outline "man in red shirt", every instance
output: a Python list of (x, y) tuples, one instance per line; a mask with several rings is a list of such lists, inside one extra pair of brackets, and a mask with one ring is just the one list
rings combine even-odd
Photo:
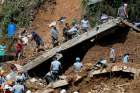
[(16, 60), (20, 60), (19, 59), (21, 56), (23, 49), (23, 45), (21, 41), (22, 40), (18, 40), (16, 44)]

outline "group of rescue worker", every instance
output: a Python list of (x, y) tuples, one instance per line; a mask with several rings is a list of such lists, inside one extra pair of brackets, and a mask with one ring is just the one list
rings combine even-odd
[[(63, 35), (65, 40), (63, 41), (65, 42), (69, 40), (82, 33), (87, 32), (90, 28), (90, 26), (89, 21), (87, 16), (84, 16), (80, 23), (80, 26), (78, 23), (74, 22), (70, 23), (72, 24), (66, 23), (65, 22), (65, 17), (61, 17), (59, 20), (61, 24), (65, 24), (64, 28), (63, 29)], [(24, 47), (24, 46), (28, 45), (29, 38), (30, 38), (32, 42), (33, 39), (36, 44), (36, 50), (34, 51), (38, 51), (42, 45), (43, 46), (44, 46), (44, 42), (37, 32), (33, 31), (29, 34), (28, 34), (25, 29), (19, 36), (20, 39), (16, 41), (16, 59), (19, 60), (23, 51)], [(3, 93), (24, 93), (25, 87), (23, 83), (24, 80), (26, 80), (26, 78), (23, 73), (19, 73), (16, 80), (15, 80), (14, 84), (8, 85), (9, 84), (5, 83), (6, 81), (6, 77), (2, 75), (4, 74), (2, 72), (0, 75), (0, 87), (4, 88), (3, 89), (2, 91), (6, 91)], [(53, 82), (59, 79), (59, 75), (61, 74), (62, 66), (61, 62), (56, 58), (58, 57), (54, 57), (52, 63), (51, 61), (50, 70), (44, 77), (48, 83)], [(58, 38), (59, 32), (56, 26), (56, 22), (52, 22), (49, 26), (50, 27), (50, 31), (51, 35), (52, 46), (55, 47), (59, 45), (59, 41)], [(127, 10), (127, 6), (129, 6), (125, 3), (123, 4), (122, 4), (118, 10), (118, 16), (122, 18), (123, 19), (127, 19), (128, 17)], [(83, 65), (80, 61), (81, 61), (80, 57), (76, 57), (75, 61), (73, 65), (73, 69), (77, 76), (79, 76), (79, 72), (80, 72)], [(116, 56), (115, 51), (117, 51), (113, 48), (110, 48), (110, 53), (109, 57), (111, 62), (115, 62), (116, 60)], [(107, 12), (102, 12), (100, 19), (101, 23), (108, 22), (106, 21), (110, 18), (109, 17), (106, 13)], [(102, 58), (94, 65), (99, 66), (106, 66), (107, 62), (104, 58)], [(129, 57), (129, 53), (125, 53), (122, 59), (124, 63), (128, 63)], [(0, 52), (6, 48), (3, 43), (3, 45), (0, 46), (1, 51)], [(11, 92), (5, 92), (7, 91), (13, 91)], [(80, 29), (81, 31), (78, 30)]]

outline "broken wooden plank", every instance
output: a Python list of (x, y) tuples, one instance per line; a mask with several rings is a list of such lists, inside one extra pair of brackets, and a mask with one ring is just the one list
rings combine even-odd
[[(117, 19), (112, 19), (107, 22), (97, 26), (90, 31), (83, 33), (83, 34), (76, 37), (63, 44), (59, 47), (59, 51), (62, 51), (70, 48), (76, 45), (81, 43), (82, 42), (87, 40), (97, 35), (102, 33), (103, 32), (107, 31), (109, 29), (118, 25), (121, 21), (121, 19), (119, 18), (115, 18)], [(98, 27), (98, 31), (97, 29)]]
[(54, 91), (54, 89), (46, 89), (42, 90), (39, 90), (35, 92), (32, 93), (53, 93)]
[(56, 88), (68, 85), (69, 83), (65, 80), (59, 80), (53, 83), (52, 84), (52, 88)]
[(139, 32), (140, 32), (140, 29), (139, 28), (135, 26), (131, 23), (125, 20), (122, 20), (122, 24), (123, 23), (128, 26)]
[[(26, 65), (23, 66), (23, 70), (26, 71), (30, 70), (44, 62), (50, 58), (57, 54), (57, 50), (59, 49), (56, 48), (51, 49), (50, 51), (46, 52), (43, 54), (37, 57), (33, 60), (29, 61)], [(62, 55), (58, 57), (58, 59), (62, 58)]]
[(103, 69), (95, 70), (91, 70), (89, 74), (90, 76), (91, 77), (95, 75), (106, 73), (111, 72), (115, 72), (119, 71), (131, 73), (138, 75), (140, 74), (140, 69), (137, 69), (132, 67), (128, 67), (124, 65), (122, 66), (118, 65), (114, 65), (114, 67), (113, 65), (109, 71), (106, 69), (111, 67), (108, 67)]

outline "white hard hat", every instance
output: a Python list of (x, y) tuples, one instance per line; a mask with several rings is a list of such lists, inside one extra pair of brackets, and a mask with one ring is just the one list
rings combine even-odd
[(126, 8), (128, 6), (125, 2), (124, 5)]
[(76, 61), (80, 61), (80, 58), (78, 57), (76, 57)]
[(62, 93), (66, 93), (66, 89), (63, 89), (59, 92)]
[(31, 91), (29, 90), (27, 91), (25, 92), (27, 93), (31, 93)]
[(72, 93), (80, 93), (76, 91), (74, 92)]

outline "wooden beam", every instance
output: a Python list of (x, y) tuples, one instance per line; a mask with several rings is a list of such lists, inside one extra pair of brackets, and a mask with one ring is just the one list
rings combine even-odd
[[(105, 73), (112, 72), (121, 71), (125, 72), (132, 73), (137, 76), (140, 74), (140, 69), (135, 69), (137, 68), (130, 67), (123, 65), (124, 66), (117, 65), (111, 66), (113, 65), (108, 65), (108, 67), (104, 69), (95, 70), (91, 70), (89, 75), (91, 76), (89, 77), (94, 77), (92, 76)], [(107, 70), (107, 68), (112, 68), (109, 70)]]
[(140, 32), (140, 29), (139, 28), (135, 26), (131, 23), (126, 20), (122, 20), (122, 24), (123, 23), (128, 26), (139, 32)]
[[(114, 27), (118, 25), (118, 24), (122, 21), (118, 18), (110, 20), (109, 21), (105, 23), (98, 26), (97, 26), (91, 30), (87, 32), (83, 33), (83, 34), (76, 37), (63, 44), (59, 47), (59, 51), (65, 50), (74, 46), (81, 43), (82, 42), (87, 40), (93, 37), (106, 31), (109, 29)], [(98, 27), (98, 31), (97, 29)]]

